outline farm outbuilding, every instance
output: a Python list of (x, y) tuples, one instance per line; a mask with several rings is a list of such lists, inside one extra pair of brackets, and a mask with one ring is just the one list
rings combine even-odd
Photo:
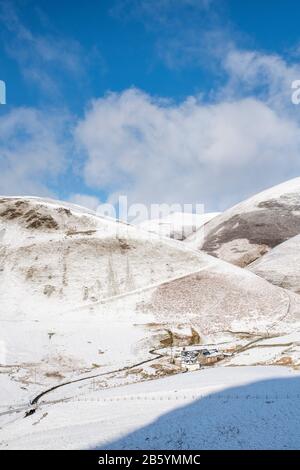
[(224, 358), (224, 354), (216, 349), (204, 349), (199, 351), (199, 362), (203, 365), (211, 364), (215, 363)]

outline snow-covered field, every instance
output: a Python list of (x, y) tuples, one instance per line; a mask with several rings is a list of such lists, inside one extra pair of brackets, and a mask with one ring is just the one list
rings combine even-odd
[[(222, 367), (181, 374), (161, 379), (110, 389), (91, 390), (84, 395), (74, 396), (66, 402), (42, 403), (36, 413), (24, 419), (15, 415), (14, 419), (0, 431), (0, 440), (2, 449), (151, 449), (298, 449), (300, 442), (300, 373), (286, 368), (276, 367)], [(51, 401), (51, 393), (46, 400)]]

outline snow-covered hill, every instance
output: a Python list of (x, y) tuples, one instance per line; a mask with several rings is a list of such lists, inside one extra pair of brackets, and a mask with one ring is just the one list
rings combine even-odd
[(266, 279), (273, 284), (293, 291), (300, 294), (300, 234), (284, 242), (271, 250), (262, 257), (248, 266), (249, 270)]
[[(142, 290), (199, 270), (208, 264), (207, 256), (187, 249), (179, 242), (164, 239), (140, 229), (105, 218), (97, 217), (95, 213), (57, 201), (44, 200), (36, 198), (2, 198), (0, 203), (1, 243), (0, 280), (1, 336), (4, 359), (1, 363), (18, 369), (18, 380), (28, 383), (47, 383), (102, 366), (117, 367), (128, 362), (138, 362), (139, 354), (133, 346), (143, 339), (149, 334), (137, 325), (152, 322), (152, 316), (136, 315), (135, 306), (127, 309), (126, 294)], [(117, 309), (109, 309), (108, 304), (114, 298), (120, 299)], [(146, 351), (142, 349), (140, 354), (143, 359)]]
[(197, 246), (210, 254), (240, 266), (245, 266), (257, 259), (274, 247), (292, 237), (300, 234), (300, 178), (296, 178), (262, 192), (240, 203), (213, 219), (205, 225), (204, 241)]
[[(40, 397), (49, 395), (53, 387), (58, 400), (65, 399), (66, 389), (70, 397), (88, 393), (93, 380), (102, 388), (109, 388), (182, 372), (179, 366), (172, 363), (170, 350), (175, 347), (211, 344), (229, 349), (233, 355), (224, 364), (254, 364), (258, 362), (252, 348), (260, 347), (260, 364), (282, 363), (297, 366), (300, 362), (298, 340), (300, 328), (300, 297), (294, 293), (273, 285), (255, 274), (189, 247), (184, 243), (148, 232), (144, 229), (99, 216), (83, 208), (58, 201), (25, 197), (0, 198), (0, 326), (1, 330), (0, 355), (0, 396), (3, 412), (0, 411), (0, 425), (8, 429), (12, 421), (23, 419), (24, 413), (30, 409), (30, 399), (39, 409)], [(279, 350), (276, 341), (282, 345)]]
[[(48, 311), (90, 303), (168, 280), (198, 270), (202, 265), (202, 256), (186, 249), (178, 244), (170, 243), (137, 228), (111, 220), (97, 217), (95, 214), (81, 211), (77, 208), (56, 202), (33, 199), (10, 198), (0, 200), (0, 224), (1, 242), (0, 265), (1, 304), (3, 309), (18, 314), (22, 303), (22, 313), (31, 314), (33, 307)], [(14, 295), (6, 288), (9, 284), (14, 285)]]
[(158, 234), (162, 236), (166, 236), (178, 240), (184, 240), (188, 241), (197, 230), (198, 232), (200, 228), (219, 214), (219, 212), (213, 212), (201, 214), (178, 212), (173, 212), (167, 216), (156, 219), (150, 219), (140, 223), (139, 226), (145, 230), (149, 231), (149, 232)]

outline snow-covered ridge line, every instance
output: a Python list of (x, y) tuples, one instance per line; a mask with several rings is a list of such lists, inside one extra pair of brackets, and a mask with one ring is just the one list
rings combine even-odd
[[(258, 204), (266, 199), (278, 198), (287, 193), (298, 192), (300, 191), (300, 177), (296, 177), (287, 181), (285, 181), (276, 185), (254, 194), (243, 201), (239, 202), (225, 211), (224, 214), (236, 213), (241, 206), (243, 207), (243, 211), (247, 211), (251, 210), (255, 207), (256, 208)], [(223, 213), (216, 217), (222, 219)], [(212, 222), (218, 222), (216, 220)]]
[[(133, 237), (139, 233), (143, 234), (143, 238), (155, 241), (162, 241), (171, 246), (175, 246), (182, 251), (189, 251), (199, 256), (199, 251), (192, 246), (186, 245), (180, 241), (169, 237), (152, 232), (150, 232), (142, 226), (138, 224), (132, 224), (121, 219), (117, 219), (104, 215), (98, 213), (90, 209), (66, 201), (62, 201), (49, 198), (43, 198), (36, 196), (0, 196), (0, 200), (3, 199), (20, 200), (29, 201), (34, 203), (52, 207), (55, 208), (64, 208), (72, 210), (76, 215), (83, 216), (87, 215), (93, 219), (107, 222), (116, 231), (116, 238), (121, 237), (125, 233), (119, 233), (118, 225), (120, 226), (120, 230), (124, 229), (130, 231), (126, 234)], [(101, 229), (95, 227), (95, 233), (101, 234)], [(53, 234), (51, 234), (52, 238)]]
[(300, 177), (299, 177), (268, 189), (241, 202), (210, 221), (205, 226), (205, 234), (198, 247), (209, 254), (242, 267), (247, 266), (276, 246), (288, 239), (300, 234)]

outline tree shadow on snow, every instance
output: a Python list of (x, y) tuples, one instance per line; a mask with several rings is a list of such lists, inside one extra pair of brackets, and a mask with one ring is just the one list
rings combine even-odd
[[(162, 415), (157, 419), (149, 424), (110, 443), (95, 448), (99, 449), (173, 449), (275, 449), (300, 449), (300, 378), (279, 378), (254, 382), (243, 386), (232, 387), (196, 400), (188, 405), (177, 408)], [(145, 401), (145, 407), (154, 403)]]

